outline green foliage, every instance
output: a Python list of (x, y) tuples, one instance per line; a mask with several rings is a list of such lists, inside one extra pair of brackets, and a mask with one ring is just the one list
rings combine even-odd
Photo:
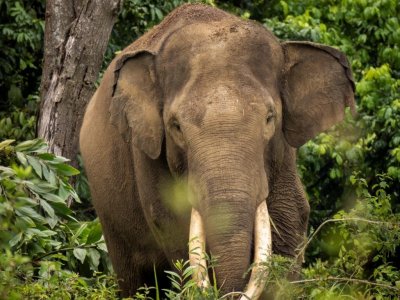
[(15, 107), (21, 108), (25, 106), (30, 95), (36, 95), (40, 80), (43, 42), (44, 22), (44, 13), (45, 1), (41, 0), (30, 1), (24, 0), (17, 1), (11, 0), (0, 0), (0, 17), (2, 21), (0, 25), (0, 98), (2, 101), (0, 104), (0, 111), (7, 111)]
[(22, 141), (32, 139), (35, 137), (36, 123), (36, 113), (37, 107), (39, 100), (37, 96), (30, 96), (27, 101), (27, 105), (23, 108), (15, 107), (13, 111), (9, 112), (0, 112), (0, 140), (11, 139), (18, 141)]
[(336, 213), (333, 218), (325, 222), (312, 234), (308, 244), (321, 232), (322, 237), (315, 241), (329, 257), (320, 257), (303, 270), (305, 278), (322, 278), (323, 284), (316, 281), (311, 283), (306, 290), (306, 294), (313, 295), (319, 299), (329, 293), (336, 297), (347, 295), (369, 299), (385, 299), (394, 298), (400, 293), (400, 276), (399, 261), (397, 253), (400, 245), (400, 214), (392, 214), (391, 197), (387, 192), (391, 178), (386, 175), (378, 175), (378, 183), (368, 187), (366, 179), (362, 178), (357, 174), (352, 174), (350, 178), (350, 184), (354, 187), (357, 198), (353, 209), (348, 212), (342, 210)]
[(150, 28), (162, 21), (163, 18), (171, 11), (178, 6), (188, 1), (182, 0), (172, 0), (168, 1), (156, 0), (148, 0), (144, 1), (140, 0), (125, 0), (123, 8), (114, 27), (110, 40), (109, 46), (106, 53), (106, 57), (104, 66), (107, 66), (114, 56), (116, 52), (121, 50), (141, 35)]
[[(71, 293), (77, 293), (81, 290), (89, 289), (89, 285), (83, 278), (79, 278), (74, 272), (91, 276), (99, 270), (107, 272), (110, 267), (106, 256), (107, 251), (102, 234), (100, 223), (96, 220), (88, 222), (77, 221), (73, 212), (67, 205), (67, 201), (70, 197), (79, 202), (79, 198), (75, 191), (68, 182), (69, 178), (80, 172), (67, 164), (67, 159), (46, 152), (46, 144), (40, 139), (22, 142), (14, 146), (14, 140), (6, 140), (0, 143), (0, 275), (3, 279), (0, 288), (0, 298), (14, 297), (16, 285), (20, 293), (16, 299), (27, 297), (34, 290), (39, 293), (55, 292), (54, 297), (68, 298), (68, 289), (57, 292), (58, 287), (65, 286), (67, 281), (76, 282), (77, 286), (71, 288)], [(104, 277), (100, 276), (90, 288), (99, 289), (94, 285), (103, 284)], [(49, 282), (49, 288), (44, 290), (41, 282)], [(103, 285), (105, 293), (107, 288)]]
[(0, 28), (0, 140), (7, 139), (13, 139), (19, 141), (31, 139), (35, 138), (36, 116), (38, 108), (38, 89), (40, 82), (43, 42), (45, 0), (39, 0), (32, 1), (22, 0), (18, 1), (10, 0), (0, 0), (0, 17), (1, 21)]
[[(391, 196), (390, 201), (393, 211), (387, 213), (387, 219), (394, 213), (400, 213), (399, 190), (400, 149), (399, 125), (400, 117), (398, 106), (400, 97), (400, 70), (398, 45), (400, 44), (399, 25), (400, 6), (397, 1), (384, 0), (380, 1), (335, 1), (327, 0), (321, 1), (306, 0), (302, 1), (280, 1), (275, 3), (274, 7), (266, 16), (265, 23), (280, 39), (305, 40), (323, 43), (339, 48), (347, 54), (351, 63), (356, 81), (356, 98), (358, 114), (354, 119), (347, 115), (346, 121), (327, 133), (322, 133), (299, 150), (299, 170), (306, 186), (312, 208), (310, 223), (312, 231), (324, 220), (332, 216), (341, 209), (347, 211), (355, 205), (356, 193), (350, 179), (354, 171), (362, 174), (369, 186), (373, 186), (379, 182), (378, 174), (386, 174), (392, 178), (387, 184), (386, 192)], [(329, 257), (329, 253), (315, 242), (306, 254), (310, 263), (317, 258)]]

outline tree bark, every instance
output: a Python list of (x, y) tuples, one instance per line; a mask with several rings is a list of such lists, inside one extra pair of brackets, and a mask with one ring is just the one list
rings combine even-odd
[(46, 6), (46, 16), (44, 62), (43, 72), (40, 91), (41, 98), (40, 113), (38, 124), (38, 136), (44, 138), (49, 145), (49, 150), (55, 154), (70, 158), (73, 166), (77, 166), (77, 161), (79, 134), (85, 108), (95, 90), (95, 82), (101, 67), (102, 61), (115, 20), (122, 5), (123, 0), (48, 0)]

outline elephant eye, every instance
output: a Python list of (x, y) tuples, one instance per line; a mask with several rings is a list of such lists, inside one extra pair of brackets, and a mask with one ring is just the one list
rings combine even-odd
[(273, 122), (274, 117), (275, 119), (275, 114), (272, 112), (271, 112), (267, 115), (266, 119), (266, 123), (269, 124), (272, 120)]
[(181, 128), (179, 122), (175, 119), (171, 121), (171, 125), (172, 129), (177, 130), (175, 131), (181, 132)]

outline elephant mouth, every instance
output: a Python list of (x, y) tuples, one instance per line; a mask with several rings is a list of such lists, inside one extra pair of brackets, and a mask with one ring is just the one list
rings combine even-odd
[[(258, 299), (264, 288), (267, 278), (266, 264), (272, 253), (272, 237), (270, 220), (268, 211), (266, 201), (262, 201), (256, 211), (254, 230), (254, 257), (253, 266), (250, 278), (245, 290), (239, 300)], [(189, 258), (190, 264), (193, 268), (193, 272), (192, 276), (199, 287), (204, 288), (210, 286), (210, 283), (205, 255), (205, 243), (206, 241), (202, 217), (196, 209), (192, 208), (189, 239)]]

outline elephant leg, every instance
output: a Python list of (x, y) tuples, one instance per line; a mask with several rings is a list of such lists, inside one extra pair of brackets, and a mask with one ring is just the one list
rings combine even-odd
[(108, 247), (109, 254), (113, 267), (118, 279), (118, 283), (121, 290), (121, 296), (125, 297), (132, 296), (136, 293), (137, 289), (145, 285), (150, 286), (155, 286), (154, 268), (153, 266), (159, 265), (163, 257), (162, 253), (158, 253), (149, 249), (138, 249), (138, 244), (134, 245), (131, 239), (127, 240), (124, 236), (109, 227), (103, 228), (103, 231)]
[[(150, 286), (154, 281), (153, 264), (159, 264), (159, 260), (165, 260), (163, 252), (157, 244), (147, 224), (136, 188), (136, 182), (132, 162), (126, 160), (131, 156), (129, 150), (122, 148), (115, 148), (92, 156), (86, 155), (85, 166), (90, 184), (92, 199), (96, 212), (101, 222), (110, 258), (121, 288), (123, 297), (135, 294), (137, 289), (145, 283)], [(106, 149), (106, 145), (92, 143), (86, 146), (85, 150), (95, 152), (90, 147)], [(107, 142), (111, 144), (118, 144), (118, 142)]]

